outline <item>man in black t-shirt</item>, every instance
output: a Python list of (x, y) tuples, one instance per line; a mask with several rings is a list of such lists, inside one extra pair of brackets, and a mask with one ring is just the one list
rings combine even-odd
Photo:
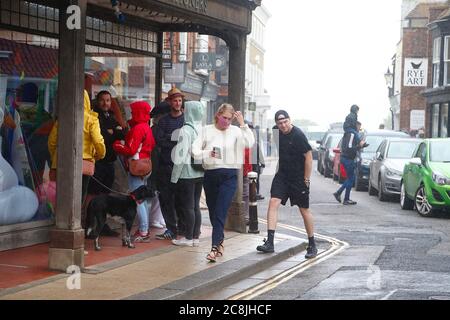
[(289, 115), (286, 111), (280, 110), (275, 115), (275, 119), (276, 125), (274, 135), (277, 145), (279, 153), (279, 158), (278, 169), (271, 186), (271, 197), (267, 214), (268, 226), (268, 237), (264, 244), (257, 247), (257, 250), (266, 253), (274, 252), (274, 236), (276, 227), (278, 211), (280, 205), (286, 205), (288, 199), (290, 199), (291, 206), (297, 205), (303, 218), (308, 237), (309, 243), (305, 257), (308, 259), (316, 257), (318, 251), (315, 243), (314, 236), (313, 218), (309, 206), (309, 198), (310, 178), (312, 171), (312, 149), (304, 133), (298, 128), (292, 125)]

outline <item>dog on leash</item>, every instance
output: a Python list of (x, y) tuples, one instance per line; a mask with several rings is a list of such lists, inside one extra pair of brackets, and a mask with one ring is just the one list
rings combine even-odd
[(89, 239), (94, 239), (94, 246), (96, 251), (102, 250), (99, 244), (99, 237), (103, 228), (106, 223), (108, 215), (122, 224), (122, 245), (131, 248), (136, 248), (135, 247), (131, 240), (131, 229), (137, 213), (137, 205), (150, 198), (156, 196), (154, 191), (151, 187), (141, 186), (133, 191), (128, 196), (122, 195), (114, 195), (104, 194), (92, 199), (87, 208), (87, 216), (86, 237)]

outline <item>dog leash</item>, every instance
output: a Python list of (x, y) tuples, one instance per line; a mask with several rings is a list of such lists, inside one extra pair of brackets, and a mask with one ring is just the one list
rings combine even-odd
[(113, 193), (120, 194), (118, 195), (131, 196), (129, 195), (131, 194), (122, 192), (115, 190), (114, 190), (106, 186), (101, 182), (94, 176), (91, 176), (91, 178), (97, 182), (99, 184), (105, 188)]

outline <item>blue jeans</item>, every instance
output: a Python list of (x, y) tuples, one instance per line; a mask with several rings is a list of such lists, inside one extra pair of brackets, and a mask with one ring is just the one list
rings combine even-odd
[[(149, 229), (149, 224), (148, 205), (147, 201), (143, 202), (137, 206), (137, 213), (139, 221), (139, 231), (143, 233), (147, 233)], [(146, 185), (146, 180), (148, 179), (143, 179), (139, 177), (134, 176), (130, 174), (128, 174), (128, 179), (130, 191), (134, 191), (136, 189), (141, 186)]]
[(340, 195), (345, 189), (345, 194), (344, 201), (349, 200), (350, 198), (350, 193), (354, 183), (355, 179), (355, 161), (344, 157), (341, 157), (341, 162), (344, 166), (347, 176), (347, 178), (337, 192)]
[(237, 188), (237, 169), (217, 169), (215, 170), (209, 170), (205, 171), (204, 181), (203, 184), (205, 192), (207, 205), (208, 207), (210, 220), (213, 227), (212, 238), (212, 246), (217, 246), (224, 240), (224, 227), (226, 220), (228, 211)]

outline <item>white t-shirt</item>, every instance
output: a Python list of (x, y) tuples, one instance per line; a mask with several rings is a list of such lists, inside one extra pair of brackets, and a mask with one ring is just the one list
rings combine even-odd
[[(192, 146), (192, 154), (195, 159), (202, 159), (203, 163), (203, 168), (206, 170), (211, 170), (223, 168), (230, 169), (240, 169), (244, 162), (244, 149), (252, 147), (255, 141), (253, 133), (247, 124), (241, 127), (231, 126), (225, 130), (218, 130), (214, 124), (204, 127)], [(217, 156), (213, 158), (210, 153), (214, 150), (216, 152)]]

